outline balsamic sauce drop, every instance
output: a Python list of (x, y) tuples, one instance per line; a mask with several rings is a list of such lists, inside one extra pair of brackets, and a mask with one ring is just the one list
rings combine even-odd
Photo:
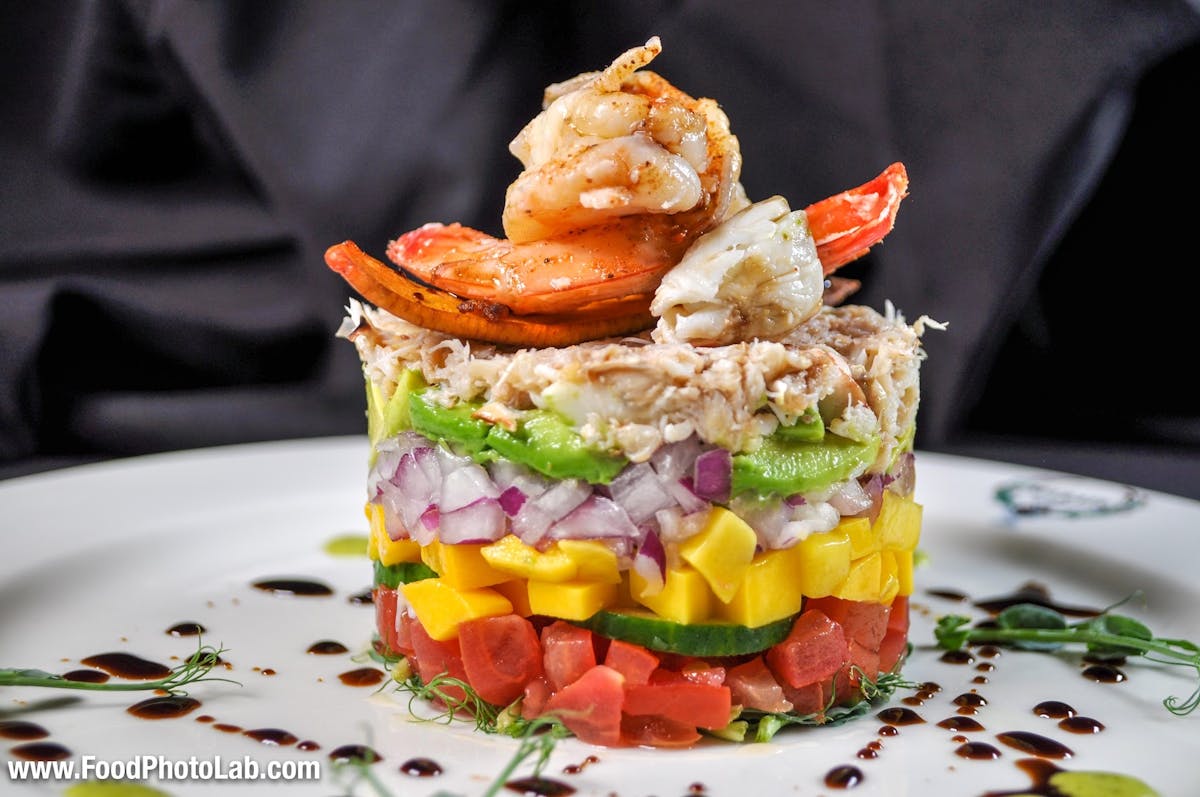
[(199, 623), (191, 621), (185, 621), (174, 625), (165, 631), (169, 636), (180, 637), (197, 636), (206, 633), (207, 629)]
[(277, 594), (300, 596), (328, 596), (333, 594), (333, 590), (325, 584), (316, 581), (300, 579), (265, 579), (252, 583), (253, 588)]
[(960, 602), (964, 602), (968, 599), (968, 595), (959, 591), (951, 589), (927, 589), (926, 593), (932, 596), (952, 601)]
[(1127, 680), (1127, 676), (1123, 671), (1112, 665), (1106, 664), (1094, 664), (1085, 668), (1081, 673), (1083, 677), (1096, 682), (1105, 683), (1119, 683)]
[(1016, 766), (1027, 774), (1033, 782), (1030, 788), (1013, 791), (988, 792), (982, 797), (1050, 797), (1061, 793), (1051, 787), (1049, 782), (1052, 777), (1063, 770), (1048, 761), (1036, 759), (1021, 759), (1016, 762)]
[(89, 669), (77, 669), (63, 674), (62, 678), (70, 681), (90, 683), (105, 683), (112, 677), (107, 673), (99, 670)]
[(44, 727), (31, 722), (15, 720), (0, 721), (0, 738), (15, 740), (34, 740), (49, 737), (49, 732)]
[(1104, 724), (1092, 718), (1080, 716), (1073, 716), (1062, 719), (1058, 724), (1060, 728), (1071, 733), (1082, 734), (1094, 734), (1103, 731), (1105, 728)]
[(186, 696), (160, 696), (147, 699), (137, 703), (126, 709), (128, 713), (143, 719), (153, 720), (174, 718), (186, 715), (201, 705), (200, 701)]
[(985, 730), (984, 726), (976, 720), (970, 717), (962, 716), (955, 716), (942, 720), (937, 723), (938, 727), (957, 732), (980, 732)]
[(243, 731), (243, 735), (265, 744), (279, 746), (287, 746), (295, 744), (298, 740), (298, 738), (286, 730), (275, 728), (263, 728)]
[(1071, 749), (1053, 739), (1030, 732), (1024, 731), (1011, 731), (997, 734), (996, 738), (1003, 743), (1020, 751), (1043, 758), (1052, 758), (1059, 759), (1071, 757), (1074, 753)]
[(863, 782), (864, 776), (861, 770), (851, 765), (839, 765), (828, 771), (824, 778), (825, 785), (830, 788), (843, 789), (854, 788)]
[(403, 774), (411, 776), (424, 778), (437, 776), (443, 774), (443, 769), (434, 759), (419, 757), (421, 758), (412, 758), (400, 765), (399, 770)]
[(974, 663), (974, 656), (969, 652), (965, 650), (950, 650), (943, 653), (938, 659), (945, 663), (960, 665), (966, 665)]
[(241, 733), (244, 729), (240, 726), (224, 723), (215, 723), (212, 727), (217, 730), (226, 733)]
[(331, 760), (339, 762), (358, 762), (372, 764), (383, 760), (382, 756), (370, 747), (358, 744), (349, 744), (340, 746), (331, 751), (328, 756)]
[(1036, 705), (1033, 710), (1034, 715), (1044, 718), (1060, 719), (1074, 717), (1077, 712), (1072, 706), (1063, 702), (1055, 700), (1047, 700)]
[(346, 685), (356, 687), (365, 687), (377, 685), (385, 679), (386, 675), (383, 671), (375, 668), (365, 667), (341, 673), (337, 676), (341, 682)]
[(371, 589), (367, 589), (360, 592), (350, 595), (347, 599), (349, 603), (356, 605), (369, 605), (373, 604), (373, 593)]
[(315, 751), (320, 749), (320, 745), (314, 741), (310, 740), (306, 740), (298, 743), (296, 746), (298, 750), (307, 751)]
[(505, 783), (505, 789), (530, 797), (565, 797), (575, 792), (575, 788), (565, 783), (548, 778), (538, 777), (529, 777), (509, 781)]
[[(578, 764), (571, 764), (564, 767), (562, 771), (565, 774), (573, 775), (582, 773), (587, 766), (593, 764), (598, 763), (600, 759), (594, 755), (588, 755), (583, 761)], [(704, 791), (702, 787), (700, 791)]]
[(310, 645), (306, 651), (308, 654), (319, 655), (336, 655), (348, 652), (348, 648), (340, 642), (329, 640), (321, 640)]
[(89, 656), (81, 660), (81, 663), (89, 667), (94, 667), (111, 675), (130, 680), (158, 680), (168, 677), (172, 672), (170, 668), (160, 663), (150, 661), (131, 654), (119, 652), (110, 652)]
[(902, 707), (889, 707), (878, 712), (876, 717), (888, 725), (900, 726), (923, 723), (926, 721), (916, 713), (910, 709)]
[(960, 745), (955, 751), (956, 754), (962, 757), (974, 760), (993, 760), (1001, 757), (1001, 753), (998, 749), (991, 745), (983, 742), (973, 742), (969, 741)]
[(63, 746), (52, 742), (32, 742), (27, 744), (17, 745), (9, 750), (10, 754), (18, 758), (34, 761), (53, 761), (66, 759), (72, 755), (70, 750)]

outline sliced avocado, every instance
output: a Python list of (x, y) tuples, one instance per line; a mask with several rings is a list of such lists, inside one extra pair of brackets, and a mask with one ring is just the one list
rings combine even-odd
[(818, 410), (814, 407), (810, 407), (804, 414), (800, 416), (793, 425), (780, 425), (774, 434), (782, 439), (803, 442), (820, 442), (825, 436), (825, 424)]
[(491, 425), (483, 420), (472, 417), (481, 404), (474, 402), (464, 402), (451, 407), (443, 407), (420, 391), (409, 393), (408, 408), (412, 428), (419, 433), (435, 441), (443, 440), (457, 444), (468, 452), (474, 452), (483, 448)]
[(851, 477), (866, 468), (876, 457), (879, 447), (878, 439), (860, 443), (830, 433), (819, 442), (804, 442), (785, 439), (776, 434), (764, 439), (756, 451), (733, 456), (732, 493), (749, 492), (761, 495), (772, 494), (783, 496), (814, 491)]
[(409, 396), (413, 391), (424, 387), (425, 383), (420, 371), (415, 369), (405, 369), (400, 375), (390, 397), (385, 396), (381, 387), (368, 378), (366, 382), (368, 434), (372, 449), (382, 440), (393, 436), (412, 427), (409, 410)]
[(759, 652), (781, 642), (790, 632), (795, 617), (789, 617), (754, 628), (726, 622), (691, 624), (678, 623), (641, 610), (623, 610), (619, 611), (602, 611), (577, 624), (605, 637), (627, 641), (654, 650), (693, 656), (732, 656)]
[(608, 484), (623, 468), (628, 461), (623, 457), (600, 451), (588, 446), (563, 417), (549, 410), (534, 410), (527, 413), (514, 433), (498, 426), (492, 427), (487, 437), (487, 443), (500, 454), (508, 459), (521, 463), (543, 474), (557, 479), (576, 478), (592, 483)]
[(401, 584), (437, 577), (437, 573), (421, 562), (401, 562), (386, 566), (376, 559), (374, 563), (374, 585), (395, 589)]

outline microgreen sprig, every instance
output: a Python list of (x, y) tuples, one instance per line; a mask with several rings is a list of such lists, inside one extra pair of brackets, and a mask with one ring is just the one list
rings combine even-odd
[(183, 664), (172, 669), (170, 675), (160, 679), (134, 682), (125, 681), (97, 683), (69, 680), (60, 675), (38, 669), (0, 668), (0, 686), (20, 686), (97, 691), (147, 691), (160, 690), (170, 695), (186, 695), (185, 686), (201, 682), (220, 682), (242, 684), (231, 679), (211, 676), (211, 671), (220, 661), (220, 654), (226, 652), (225, 648), (202, 644)]
[[(1156, 637), (1146, 625), (1131, 617), (1112, 612), (1120, 603), (1091, 618), (1072, 624), (1058, 611), (1041, 605), (1026, 603), (1008, 607), (997, 615), (995, 627), (970, 627), (971, 617), (951, 615), (940, 618), (934, 632), (939, 646), (948, 650), (956, 650), (969, 643), (1001, 643), (1028, 650), (1053, 651), (1072, 644), (1084, 645), (1090, 655), (1101, 658), (1114, 658), (1139, 655), (1149, 661), (1186, 667), (1194, 669), (1200, 681), (1200, 646), (1187, 640)], [(1182, 716), (1190, 713), (1200, 706), (1200, 683), (1186, 700), (1171, 695), (1163, 700), (1164, 706), (1174, 714)]]

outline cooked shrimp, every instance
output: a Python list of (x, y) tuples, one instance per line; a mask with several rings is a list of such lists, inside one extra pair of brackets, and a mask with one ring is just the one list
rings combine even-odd
[[(642, 215), (623, 218), (557, 238), (518, 244), (459, 225), (428, 224), (391, 241), (386, 254), (398, 266), (421, 280), (463, 298), (503, 306), (514, 313), (570, 313), (591, 303), (642, 298), (646, 305), (665, 275), (678, 263), (693, 241), (686, 229), (676, 224), (676, 216)], [(897, 207), (908, 185), (903, 165), (895, 163), (871, 182), (809, 206), (805, 212), (825, 275), (864, 253), (890, 231)]]
[(692, 98), (653, 72), (637, 72), (662, 51), (657, 36), (643, 46), (626, 51), (602, 72), (585, 74), (547, 89), (545, 108), (511, 141), (510, 150), (526, 167), (507, 191), (503, 219), (507, 239), (519, 244), (554, 237), (622, 217), (644, 215), (679, 215), (674, 228), (693, 238), (723, 220), (738, 197), (744, 196), (739, 183), (741, 160), (737, 139), (730, 133), (728, 119), (714, 101)]
[(425, 282), (464, 298), (501, 305), (515, 314), (573, 312), (591, 304), (611, 300), (641, 297), (646, 307), (662, 275), (678, 262), (691, 240), (657, 218), (632, 217), (581, 230), (567, 237), (518, 244), (457, 224), (427, 224), (390, 242), (386, 253), (392, 261)]

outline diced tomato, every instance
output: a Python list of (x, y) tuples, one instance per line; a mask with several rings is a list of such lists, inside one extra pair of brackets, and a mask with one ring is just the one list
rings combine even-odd
[(532, 679), (524, 686), (521, 708), (522, 716), (526, 719), (532, 719), (540, 715), (544, 712), (546, 704), (551, 696), (551, 687), (543, 675)]
[(478, 618), (459, 625), (459, 642), (463, 665), (470, 684), (483, 699), (490, 703), (503, 706), (509, 704), (523, 693), (525, 684), (542, 673), (542, 653), (537, 634), (529, 621), (516, 614)]
[[(782, 689), (786, 698), (793, 706), (793, 712), (801, 716), (812, 715), (823, 716), (826, 708), (830, 705), (833, 698), (834, 688), (833, 684), (835, 676), (831, 676), (825, 680), (797, 688), (782, 685)], [(845, 692), (844, 686), (838, 691)]]
[(819, 610), (832, 620), (841, 625), (847, 641), (855, 641), (871, 651), (878, 651), (882, 639), (887, 629), (890, 615), (889, 607), (881, 604), (861, 601), (852, 601), (831, 596), (809, 600), (804, 607)]
[(730, 689), (732, 702), (745, 708), (771, 712), (787, 712), (793, 708), (792, 703), (786, 699), (781, 687), (761, 657), (757, 657), (729, 670), (725, 682)]
[(541, 631), (544, 671), (553, 690), (557, 691), (572, 683), (597, 664), (596, 656), (592, 638), (592, 632), (563, 621), (557, 621)]
[(711, 666), (700, 660), (692, 660), (679, 671), (688, 682), (712, 686), (720, 686), (724, 684), (726, 675), (725, 667)]
[(889, 672), (893, 670), (907, 651), (909, 620), (908, 596), (898, 596), (893, 602), (889, 616), (888, 627), (880, 646), (879, 654), (880, 658), (879, 664), (880, 672)]
[(641, 685), (648, 683), (652, 672), (658, 667), (659, 661), (658, 657), (642, 646), (620, 640), (611, 640), (604, 660), (604, 664), (620, 672), (625, 679), (626, 684)]
[[(437, 676), (443, 674), (467, 682), (469, 681), (463, 664), (457, 639), (442, 641), (432, 640), (418, 621), (410, 624), (414, 656), (418, 674), (423, 682), (428, 683)], [(452, 700), (465, 700), (465, 692), (460, 687), (449, 685), (442, 687), (442, 691)]]
[(838, 680), (837, 684), (847, 684), (851, 687), (858, 687), (863, 677), (873, 681), (878, 678), (880, 656), (878, 651), (871, 650), (851, 639), (848, 646), (850, 659), (843, 671), (843, 677)]
[(657, 716), (698, 727), (710, 729), (724, 728), (729, 722), (732, 703), (730, 689), (724, 686), (715, 686), (687, 682), (670, 684), (653, 684), (641, 686), (626, 686), (623, 711), (630, 715), (646, 715)]
[(377, 586), (373, 591), (373, 599), (376, 617), (376, 627), (380, 638), (392, 653), (399, 653), (407, 656), (412, 654), (411, 635), (408, 625), (409, 618), (403, 613), (397, 621), (397, 591), (386, 587)]
[(767, 651), (766, 660), (772, 671), (781, 684), (796, 688), (822, 681), (840, 670), (849, 659), (849, 649), (841, 626), (818, 610), (810, 609), (805, 611), (797, 618), (787, 638)]
[(694, 726), (657, 716), (626, 716), (621, 719), (621, 738), (623, 743), (628, 745), (661, 748), (678, 748), (690, 746), (700, 739), (701, 735)]
[(604, 665), (596, 665), (551, 696), (545, 707), (545, 713), (555, 715), (582, 741), (592, 744), (615, 746), (621, 742), (621, 715), (624, 696), (624, 679), (618, 671)]

